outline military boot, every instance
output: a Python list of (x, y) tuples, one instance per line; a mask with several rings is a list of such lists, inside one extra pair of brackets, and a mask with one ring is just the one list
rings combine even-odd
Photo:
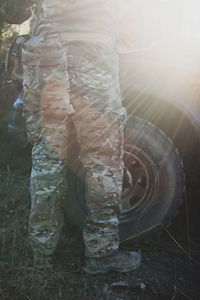
[(51, 255), (42, 255), (34, 254), (34, 264), (36, 268), (41, 270), (45, 269), (49, 269), (53, 267), (53, 260)]
[(105, 273), (109, 271), (127, 272), (132, 271), (139, 267), (141, 264), (141, 254), (137, 252), (133, 251), (132, 252), (126, 251), (119, 251), (115, 254), (107, 257), (97, 258), (86, 258), (85, 263), (84, 270), (85, 272), (90, 274)]

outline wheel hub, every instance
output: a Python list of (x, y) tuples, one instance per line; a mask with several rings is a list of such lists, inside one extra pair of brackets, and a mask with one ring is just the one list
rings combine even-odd
[(146, 213), (153, 205), (155, 203), (158, 192), (159, 182), (159, 178), (158, 171), (153, 161), (144, 151), (137, 147), (132, 145), (127, 144), (125, 148), (124, 161), (125, 165), (124, 172), (123, 188), (122, 197), (122, 219), (123, 221), (123, 216), (130, 212), (136, 211), (134, 213), (141, 215)]

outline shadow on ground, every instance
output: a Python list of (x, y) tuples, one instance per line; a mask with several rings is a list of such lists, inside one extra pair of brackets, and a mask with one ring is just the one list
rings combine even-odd
[[(39, 272), (33, 268), (32, 256), (28, 241), (28, 221), (30, 205), (29, 184), (29, 176), (31, 163), (30, 156), (30, 149), (17, 147), (6, 135), (1, 134), (0, 143), (0, 256), (0, 300), (30, 300), (85, 299), (126, 300), (133, 299), (142, 300), (187, 299), (198, 300), (200, 296), (200, 263), (199, 259), (200, 249), (200, 244), (194, 233), (189, 236), (187, 226), (180, 225), (181, 219), (177, 222), (179, 229), (174, 231), (174, 228), (170, 229), (170, 233), (175, 232), (172, 238), (167, 231), (151, 244), (142, 243), (138, 245), (142, 252), (143, 262), (141, 268), (133, 272), (125, 273), (119, 273), (111, 272), (105, 275), (88, 276), (82, 271), (83, 259), (83, 247), (80, 232), (73, 232), (69, 227), (63, 231), (55, 256), (55, 268), (47, 272)], [(132, 241), (121, 246), (121, 249), (135, 250), (136, 243)]]

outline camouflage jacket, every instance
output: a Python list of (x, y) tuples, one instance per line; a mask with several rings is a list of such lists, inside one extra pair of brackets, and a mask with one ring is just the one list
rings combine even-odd
[(94, 41), (99, 39), (106, 40), (115, 41), (118, 35), (120, 20), (123, 9), (124, 1), (126, 0), (38, 0), (38, 5), (36, 6), (36, 10), (33, 16), (31, 24), (31, 35), (40, 36), (47, 32), (52, 33), (60, 33), (64, 40), (92, 40)]

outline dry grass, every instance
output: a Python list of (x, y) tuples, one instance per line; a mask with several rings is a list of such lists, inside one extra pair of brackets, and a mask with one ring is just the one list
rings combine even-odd
[[(199, 260), (200, 248), (198, 244), (191, 246), (191, 254), (193, 260), (189, 259), (167, 233), (160, 239), (151, 245), (140, 244), (143, 258), (143, 264), (139, 270), (125, 274), (112, 272), (105, 275), (90, 276), (83, 273), (82, 268), (84, 256), (81, 237), (76, 233), (66, 229), (63, 233), (55, 255), (55, 268), (49, 272), (38, 272), (33, 266), (31, 250), (28, 241), (28, 221), (30, 205), (29, 186), (29, 174), (31, 165), (30, 154), (30, 149), (24, 149), (19, 147), (12, 141), (8, 139), (4, 129), (5, 124), (0, 127), (1, 134), (0, 149), (0, 261), (0, 300), (32, 300), (83, 299), (87, 300), (100, 299), (110, 300), (125, 299), (151, 300), (162, 299), (186, 299), (199, 300)], [(134, 249), (134, 242), (129, 242), (122, 247), (130, 250)]]
[[(4, 300), (43, 299), (53, 300), (58, 299), (118, 299), (144, 299), (198, 299), (198, 280), (199, 276), (197, 272), (198, 256), (200, 252), (197, 246), (194, 254), (195, 261), (190, 261), (177, 245), (164, 237), (152, 245), (141, 245), (143, 260), (143, 265), (139, 270), (126, 274), (110, 273), (106, 275), (89, 276), (84, 274), (82, 270), (83, 258), (83, 251), (81, 238), (68, 230), (63, 233), (55, 255), (55, 268), (49, 272), (40, 272), (34, 269), (32, 261), (32, 257), (28, 242), (27, 227), (28, 227), (29, 205), (28, 177), (16, 175), (12, 175), (10, 171), (1, 175), (1, 180), (0, 191), (1, 197), (0, 208), (1, 210), (0, 221), (1, 228), (0, 233), (0, 299)], [(130, 242), (122, 247), (131, 250), (134, 248), (134, 243)], [(126, 287), (119, 285), (112, 287), (113, 282), (126, 282)], [(142, 282), (145, 286), (145, 291), (139, 288), (138, 282)]]

